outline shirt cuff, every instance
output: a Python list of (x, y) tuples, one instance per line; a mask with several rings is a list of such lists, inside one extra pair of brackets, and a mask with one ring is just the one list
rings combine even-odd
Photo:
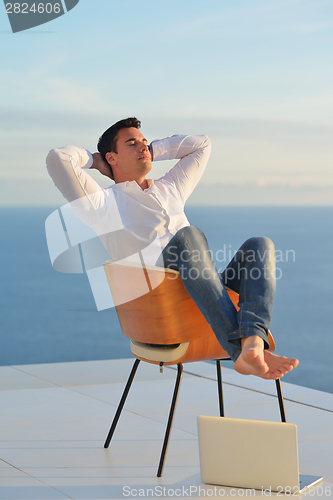
[(88, 169), (92, 166), (93, 162), (93, 157), (91, 152), (82, 148), (82, 149), (84, 152), (81, 157), (83, 162), (83, 164), (81, 168), (84, 169)]
[(151, 146), (153, 150), (153, 160), (156, 161), (166, 160), (170, 158), (170, 145), (169, 140), (170, 139), (166, 138), (165, 139), (153, 141), (151, 144)]

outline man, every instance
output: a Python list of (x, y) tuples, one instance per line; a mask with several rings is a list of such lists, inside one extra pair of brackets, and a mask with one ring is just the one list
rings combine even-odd
[[(98, 153), (91, 154), (84, 149), (71, 146), (50, 151), (47, 160), (47, 167), (54, 182), (68, 201), (78, 203), (77, 214), (82, 220), (95, 229), (112, 256), (120, 257), (119, 248), (128, 255), (134, 254), (132, 243), (146, 245), (146, 233), (155, 235), (162, 251), (157, 264), (179, 270), (185, 287), (211, 326), (222, 347), (228, 352), (238, 373), (251, 374), (268, 379), (277, 379), (298, 365), (298, 360), (276, 355), (268, 351), (268, 331), (271, 321), (275, 288), (275, 259), (274, 246), (268, 238), (252, 238), (243, 244), (223, 273), (219, 276), (212, 261), (205, 236), (200, 230), (190, 225), (184, 213), (185, 202), (201, 178), (210, 154), (210, 142), (206, 136), (175, 136), (152, 142), (150, 147), (140, 130), (141, 122), (135, 118), (128, 118), (115, 124), (104, 132), (98, 143)], [(177, 163), (167, 174), (155, 181), (147, 177), (152, 167), (152, 160), (156, 161), (165, 159), (179, 159)], [(116, 183), (104, 190), (84, 171), (88, 168), (96, 169)], [(117, 221), (119, 216), (127, 238), (120, 237), (120, 245), (116, 244), (114, 234), (105, 229)], [(225, 289), (225, 285), (239, 293), (240, 310), (237, 314)]]

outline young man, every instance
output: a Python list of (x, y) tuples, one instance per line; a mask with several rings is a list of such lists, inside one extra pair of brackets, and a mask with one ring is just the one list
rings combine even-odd
[[(205, 236), (200, 230), (190, 225), (184, 213), (185, 202), (201, 178), (210, 154), (210, 142), (206, 136), (175, 136), (152, 142), (150, 147), (140, 130), (141, 123), (135, 118), (128, 118), (115, 124), (103, 133), (98, 144), (98, 153), (91, 154), (86, 149), (70, 146), (50, 151), (47, 160), (48, 170), (55, 184), (69, 202), (75, 202), (77, 215), (95, 230), (112, 256), (118, 258), (134, 254), (134, 249), (145, 248), (148, 241), (158, 240), (161, 255), (156, 264), (179, 270), (185, 287), (211, 326), (218, 340), (234, 362), (235, 369), (242, 374), (251, 374), (268, 379), (278, 379), (298, 365), (298, 360), (276, 355), (268, 351), (268, 331), (271, 321), (275, 289), (275, 259), (274, 246), (268, 238), (251, 238), (243, 244), (223, 273), (219, 275), (212, 261)], [(157, 181), (147, 178), (152, 166), (152, 161), (179, 159), (173, 168)], [(103, 190), (83, 169), (98, 169), (104, 175), (114, 180), (115, 184)], [(226, 292), (225, 285), (239, 293), (240, 312), (236, 312)], [(115, 237), (115, 230), (121, 227), (124, 231), (118, 231), (119, 237)]]

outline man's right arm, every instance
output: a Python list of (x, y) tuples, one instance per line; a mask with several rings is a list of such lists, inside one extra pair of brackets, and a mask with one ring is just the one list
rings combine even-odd
[[(51, 150), (46, 158), (47, 168), (50, 175), (54, 183), (66, 199), (70, 202), (82, 197), (87, 196), (90, 201), (96, 198), (104, 197), (104, 191), (99, 185), (85, 170), (91, 168), (96, 168), (103, 174), (111, 177), (109, 169), (98, 153), (93, 154), (81, 147), (69, 146)], [(99, 203), (102, 201), (99, 198)]]

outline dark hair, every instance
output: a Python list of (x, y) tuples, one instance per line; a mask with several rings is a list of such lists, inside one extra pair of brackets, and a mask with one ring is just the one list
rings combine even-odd
[[(141, 127), (141, 123), (136, 117), (130, 117), (119, 121), (114, 124), (103, 133), (99, 139), (97, 147), (102, 156), (104, 161), (108, 163), (105, 156), (109, 152), (113, 152), (117, 153), (117, 135), (120, 130), (126, 128), (135, 128), (139, 129)], [(112, 168), (111, 171), (112, 174)]]

